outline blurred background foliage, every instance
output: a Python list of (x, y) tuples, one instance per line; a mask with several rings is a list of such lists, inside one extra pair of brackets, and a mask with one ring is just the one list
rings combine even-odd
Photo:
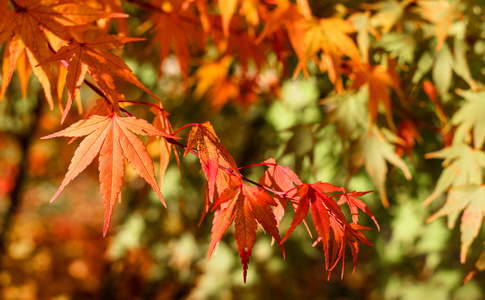
[[(235, 242), (231, 234), (225, 234), (215, 256), (206, 261), (212, 219), (210, 215), (198, 226), (204, 199), (204, 182), (196, 156), (182, 158), (182, 181), (175, 160), (170, 161), (162, 189), (168, 208), (164, 208), (154, 193), (127, 164), (121, 203), (116, 208), (107, 238), (102, 238), (103, 204), (99, 195), (97, 164), (93, 164), (66, 188), (54, 203), (48, 202), (62, 180), (78, 141), (66, 146), (66, 139), (40, 140), (44, 136), (60, 129), (58, 109), (48, 110), (38, 80), (31, 80), (27, 97), (22, 99), (17, 76), (13, 79), (4, 101), (0, 102), (0, 196), (1, 234), (0, 299), (352, 299), (464, 299), (471, 300), (485, 298), (484, 279), (480, 274), (465, 284), (461, 284), (480, 256), (485, 233), (481, 229), (464, 265), (460, 263), (460, 228), (449, 229), (444, 218), (426, 221), (446, 200), (442, 196), (425, 208), (422, 203), (431, 193), (442, 171), (441, 161), (425, 159), (425, 154), (442, 149), (446, 144), (436, 107), (422, 88), (423, 81), (432, 81), (438, 92), (445, 115), (452, 116), (465, 102), (457, 91), (473, 89), (478, 94), (484, 81), (485, 27), (484, 1), (379, 1), (309, 1), (313, 15), (320, 17), (336, 16), (351, 20), (358, 30), (352, 37), (368, 45), (369, 60), (378, 65), (391, 57), (396, 63), (406, 101), (399, 100), (397, 93), (392, 93), (393, 112), (396, 124), (409, 118), (418, 129), (421, 138), (402, 159), (413, 178), (407, 181), (399, 163), (389, 164), (369, 155), (389, 148), (394, 153), (401, 143), (372, 144), (367, 106), (368, 94), (364, 87), (336, 94), (329, 78), (312, 61), (308, 62), (309, 78), (300, 75), (290, 79), (297, 62), (290, 59), (286, 72), (268, 53), (267, 80), (270, 85), (274, 77), (285, 78), (270, 92), (262, 92), (251, 105), (234, 103), (222, 105), (217, 111), (205, 91), (197, 92), (198, 69), (190, 70), (189, 93), (175, 56), (169, 56), (163, 65), (164, 75), (158, 80), (158, 64), (150, 59), (158, 49), (147, 47), (149, 41), (134, 43), (125, 48), (124, 58), (140, 81), (160, 97), (175, 130), (188, 123), (211, 121), (221, 140), (240, 166), (255, 164), (271, 157), (295, 170), (303, 181), (312, 182), (319, 180), (359, 191), (375, 190), (363, 198), (380, 224), (381, 231), (371, 230), (366, 233), (374, 247), (362, 246), (355, 274), (348, 272), (341, 281), (338, 271), (327, 280), (323, 253), (318, 246), (313, 248), (305, 228), (300, 225), (285, 244), (286, 260), (267, 235), (259, 234), (249, 266), (248, 282), (243, 284)], [(130, 3), (122, 3), (127, 13), (129, 32), (142, 32), (149, 13)], [(371, 160), (386, 168), (384, 186), (390, 205), (384, 208), (368, 168)], [(81, 91), (83, 108), (93, 107), (97, 95), (84, 86)], [(392, 134), (381, 110), (374, 126), (384, 133)], [(126, 108), (139, 118), (152, 119), (145, 107), (134, 106)], [(210, 60), (218, 56), (216, 47), (208, 42), (205, 54), (197, 58)], [(139, 90), (127, 85), (124, 90), (128, 99), (144, 99)], [(245, 176), (257, 180), (263, 171), (262, 167), (242, 170)], [(158, 149), (156, 142), (147, 146), (157, 169)], [(360, 23), (363, 19), (380, 34), (378, 38)], [(281, 227), (283, 232), (290, 226), (291, 217), (284, 217)], [(80, 117), (71, 112), (65, 123), (72, 124)], [(364, 218), (364, 225), (373, 227), (372, 220)], [(429, 10), (417, 10), (425, 5)]]

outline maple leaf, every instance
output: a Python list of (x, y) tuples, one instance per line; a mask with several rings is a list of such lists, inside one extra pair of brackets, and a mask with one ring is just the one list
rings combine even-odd
[(396, 152), (397, 156), (402, 156), (405, 150), (408, 157), (412, 160), (412, 152), (415, 142), (415, 141), (422, 142), (423, 140), (416, 128), (413, 122), (410, 120), (405, 119), (400, 122), (398, 128), (398, 136), (406, 143), (403, 145), (398, 145)]
[(222, 26), (223, 32), (225, 36), (229, 36), (229, 27), (231, 19), (235, 11), (238, 4), (238, 0), (218, 0), (218, 4), (220, 9), (222, 21)]
[(339, 197), (337, 204), (340, 205), (347, 203), (350, 209), (353, 223), (357, 225), (359, 217), (358, 210), (361, 209), (365, 213), (373, 220), (377, 227), (379, 231), (380, 228), (375, 218), (370, 210), (365, 204), (364, 202), (357, 198), (365, 195), (373, 191), (359, 192), (354, 191), (349, 193), (345, 193), (338, 195)]
[(482, 118), (485, 113), (485, 91), (476, 92), (459, 90), (459, 95), (469, 100), (454, 114), (451, 120), (452, 125), (457, 126), (456, 132), (471, 132), (473, 137), (473, 142), (474, 148), (481, 149), (485, 141), (485, 120)]
[(368, 64), (361, 65), (358, 70), (354, 75), (354, 80), (351, 89), (356, 89), (365, 85), (367, 87), (368, 95), (368, 101), (369, 121), (372, 126), (377, 116), (379, 103), (383, 103), (385, 110), (385, 114), (388, 122), (391, 127), (395, 128), (395, 127), (392, 117), (391, 100), (390, 95), (387, 90), (392, 87), (401, 97), (403, 93), (400, 86), (399, 77), (395, 75), (392, 69), (394, 63), (389, 60), (387, 66), (381, 65), (371, 66)]
[(296, 191), (295, 186), (301, 185), (302, 183), (298, 176), (288, 167), (277, 165), (274, 158), (270, 158), (261, 163), (267, 165), (268, 169), (264, 173), (259, 182), (265, 186), (271, 187), (275, 190), (280, 191), (287, 192), (284, 197), (280, 194), (274, 193), (274, 199), (277, 205), (273, 210), (278, 226), (284, 215), (287, 207), (287, 200), (296, 198)]
[(235, 223), (235, 236), (236, 242), (243, 267), (243, 271), (244, 283), (246, 281), (248, 265), (256, 237), (257, 224), (259, 223), (266, 232), (280, 244), (280, 247), (284, 256), (284, 249), (282, 245), (274, 215), (271, 210), (270, 206), (276, 206), (276, 204), (270, 195), (259, 187), (250, 186), (239, 182), (239, 186), (232, 186), (227, 188), (215, 202), (212, 210), (217, 209), (213, 222), (211, 240), (207, 259), (209, 259), (224, 233), (233, 222)]
[(437, 43), (436, 50), (439, 51), (443, 45), (445, 41), (448, 36), (449, 32), (455, 18), (460, 19), (461, 15), (460, 11), (455, 3), (451, 3), (447, 1), (442, 0), (438, 1), (432, 1), (420, 0), (415, 2), (418, 6), (416, 10), (422, 17), (430, 23), (434, 30), (436, 35)]
[(363, 8), (376, 11), (376, 12), (370, 19), (372, 26), (377, 28), (381, 28), (382, 33), (387, 33), (401, 20), (407, 6), (414, 1), (407, 0), (401, 1), (390, 0), (374, 3), (364, 3), (361, 5)]
[(369, 57), (369, 51), (370, 37), (371, 35), (378, 39), (380, 38), (379, 34), (371, 23), (370, 11), (367, 11), (362, 13), (355, 13), (348, 17), (348, 21), (352, 23), (357, 30), (357, 35), (356, 40), (360, 53), (362, 57), (363, 63), (368, 63)]
[(258, 43), (265, 37), (281, 28), (281, 25), (285, 24), (291, 44), (299, 60), (294, 75), (295, 76), (301, 71), (308, 77), (307, 63), (309, 59), (314, 59), (321, 71), (327, 71), (331, 81), (334, 85), (338, 93), (343, 91), (343, 86), (340, 75), (344, 73), (343, 67), (345, 55), (353, 63), (357, 65), (360, 64), (360, 57), (358, 48), (350, 36), (348, 35), (356, 31), (355, 27), (348, 21), (336, 18), (308, 19), (301, 15), (295, 5), (283, 1), (283, 4), (273, 11), (267, 19), (265, 27), (257, 40)]
[(447, 44), (444, 44), (438, 52), (435, 55), (432, 72), (432, 79), (441, 95), (446, 95), (451, 86), (453, 75), (453, 60), (452, 53)]
[(23, 53), (26, 52), (30, 64), (35, 75), (43, 87), (45, 95), (51, 109), (53, 108), (53, 101), (51, 91), (51, 80), (53, 80), (53, 74), (51, 68), (46, 66), (34, 67), (52, 55), (52, 51), (49, 47), (50, 43), (47, 37), (47, 31), (66, 41), (72, 38), (69, 29), (70, 26), (81, 25), (103, 18), (124, 18), (129, 16), (125, 14), (101, 12), (88, 6), (62, 1), (39, 1), (17, 0), (11, 1), (16, 10), (7, 9), (1, 12), (3, 21), (0, 25), (0, 43), (8, 39), (8, 54), (9, 52), (8, 68), (4, 67), (2, 86), (0, 93), (0, 99), (2, 99), (6, 88), (9, 84), (13, 74), (16, 64)]
[(125, 157), (140, 176), (148, 182), (155, 191), (165, 207), (166, 205), (156, 180), (152, 161), (142, 141), (137, 138), (135, 134), (149, 136), (161, 136), (169, 138), (176, 138), (159, 130), (144, 120), (133, 117), (120, 117), (113, 114), (107, 116), (92, 115), (89, 119), (80, 121), (59, 132), (43, 137), (45, 139), (64, 136), (69, 137), (76, 137), (87, 136), (80, 144), (75, 152), (66, 174), (59, 188), (50, 201), (54, 201), (69, 183), (82, 172), (93, 160), (99, 152), (99, 171), (100, 191), (102, 195), (105, 209), (105, 217), (103, 234), (106, 235), (110, 222), (114, 206), (120, 194), (123, 182)]
[(151, 19), (154, 25), (153, 30), (154, 33), (152, 41), (152, 45), (159, 43), (159, 55), (160, 59), (159, 72), (159, 78), (163, 71), (163, 63), (169, 54), (172, 47), (174, 54), (178, 61), (182, 75), (187, 86), (188, 80), (191, 54), (190, 53), (190, 48), (201, 49), (203, 45), (202, 41), (203, 33), (200, 29), (200, 23), (197, 18), (195, 9), (189, 9), (185, 8), (182, 1), (171, 0), (169, 1), (157, 1), (152, 1), (153, 5), (153, 15)]
[(388, 197), (387, 199), (385, 184), (386, 180), (386, 176), (388, 169), (386, 161), (401, 169), (407, 179), (410, 180), (412, 176), (404, 161), (395, 153), (394, 147), (390, 144), (389, 139), (399, 139), (391, 132), (386, 132), (388, 137), (386, 138), (382, 132), (375, 125), (370, 132), (362, 134), (354, 147), (352, 147), (352, 153), (349, 162), (351, 166), (351, 175), (364, 165), (366, 171), (376, 186), (384, 206), (389, 207)]
[[(300, 61), (308, 61), (305, 53), (306, 49), (306, 45), (304, 39), (308, 21), (299, 11), (298, 7), (286, 0), (277, 1), (277, 7), (267, 14), (264, 20), (264, 29), (258, 37), (255, 43), (261, 43), (266, 38), (270, 37), (271, 35), (275, 36), (275, 41), (280, 34), (281, 34), (283, 27), (285, 28), (292, 47), (294, 50)], [(308, 76), (307, 68), (303, 68), (304, 75)], [(298, 73), (300, 69), (296, 69), (294, 76)], [(280, 51), (274, 49), (277, 53)]]
[[(325, 264), (326, 268), (330, 273), (339, 261), (342, 258), (342, 277), (344, 272), (346, 243), (350, 245), (354, 263), (354, 272), (359, 248), (358, 242), (373, 246), (360, 230), (369, 228), (356, 224), (349, 224), (336, 201), (327, 193), (344, 192), (346, 191), (342, 188), (337, 187), (328, 183), (318, 182), (313, 184), (302, 184), (297, 189), (297, 193), (299, 197), (295, 214), (290, 227), (281, 242), (282, 243), (286, 240), (293, 231), (304, 219), (310, 210), (314, 225), (318, 234), (318, 240), (314, 243), (322, 242), (325, 255)], [(342, 203), (348, 202), (349, 206), (358, 205), (356, 201), (350, 198), (349, 195), (360, 196), (358, 193), (348, 193)], [(333, 245), (332, 250), (329, 245)]]
[[(344, 72), (343, 66), (344, 64), (344, 55), (348, 57), (350, 63), (360, 65), (360, 56), (359, 51), (355, 43), (349, 35), (356, 31), (355, 27), (348, 21), (336, 18), (328, 18), (326, 19), (320, 19), (318, 22), (310, 23), (308, 29), (305, 33), (305, 43), (307, 47), (305, 52), (306, 58), (314, 58), (321, 71), (327, 71), (330, 79), (335, 86), (335, 89), (339, 92), (343, 91), (341, 76)], [(306, 68), (307, 60), (300, 60), (297, 69)], [(317, 56), (321, 51), (320, 58)]]
[(461, 249), (460, 260), (463, 264), (465, 262), (469, 247), (478, 235), (479, 231), (482, 226), (482, 222), (485, 215), (485, 186), (483, 185), (469, 184), (450, 189), (445, 205), (426, 221), (430, 222), (439, 217), (444, 216), (448, 216), (448, 224), (450, 228), (454, 228), (459, 213), (463, 212), (460, 229), (461, 231)]
[(207, 179), (208, 184), (209, 196), (211, 203), (216, 189), (217, 174), (218, 175), (220, 166), (226, 168), (226, 172), (230, 172), (234, 175), (241, 176), (234, 160), (225, 147), (219, 143), (219, 139), (209, 121), (193, 126), (188, 139), (187, 146), (184, 156), (194, 148), (197, 149), (200, 162)]
[(435, 152), (429, 153), (424, 156), (427, 158), (439, 158), (444, 159), (443, 166), (445, 167), (441, 174), (431, 195), (422, 204), (427, 205), (451, 187), (455, 187), (472, 184), (478, 185), (482, 184), (482, 168), (485, 167), (485, 152), (472, 148), (466, 144), (458, 143)]
[(465, 37), (458, 39), (454, 42), (453, 55), (453, 60), (452, 67), (456, 74), (466, 81), (469, 86), (470, 86), (472, 90), (477, 91), (478, 89), (477, 82), (473, 79), (467, 57), (468, 47), (468, 43)]
[(355, 27), (348, 21), (336, 18), (314, 19), (308, 19), (301, 15), (295, 5), (289, 4), (278, 6), (267, 19), (266, 25), (263, 31), (256, 41), (259, 42), (265, 37), (272, 33), (277, 31), (281, 25), (285, 24), (291, 44), (298, 58), (299, 62), (295, 70), (294, 77), (301, 71), (308, 77), (307, 62), (313, 58), (321, 71), (327, 71), (331, 82), (335, 85), (335, 89), (339, 92), (343, 92), (343, 86), (340, 75), (344, 73), (343, 67), (344, 63), (344, 55), (356, 65), (360, 64), (360, 58), (359, 51), (352, 38), (348, 35), (356, 31)]
[(67, 78), (68, 100), (60, 123), (64, 121), (69, 111), (75, 96), (78, 93), (86, 75), (89, 72), (101, 88), (107, 98), (111, 100), (115, 105), (116, 110), (118, 97), (114, 87), (114, 82), (111, 73), (135, 85), (157, 99), (160, 99), (146, 88), (133, 74), (130, 69), (121, 58), (107, 51), (121, 46), (128, 42), (144, 40), (139, 38), (122, 37), (110, 35), (105, 35), (88, 42), (79, 43), (81, 42), (74, 41), (59, 49), (56, 54), (41, 62), (40, 66), (49, 62), (64, 60), (70, 62), (67, 71)]

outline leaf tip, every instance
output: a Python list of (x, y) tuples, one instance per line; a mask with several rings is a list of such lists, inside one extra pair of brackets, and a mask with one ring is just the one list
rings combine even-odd
[(286, 259), (286, 254), (284, 248), (280, 243), (279, 245), (282, 252), (283, 258), (284, 259)]
[(167, 207), (166, 203), (164, 199), (164, 198), (160, 198), (162, 204), (166, 209)]

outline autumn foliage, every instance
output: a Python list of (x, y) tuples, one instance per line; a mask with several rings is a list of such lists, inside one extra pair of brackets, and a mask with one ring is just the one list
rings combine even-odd
[[(342, 160), (347, 168), (347, 182), (363, 168), (373, 183), (384, 207), (392, 207), (386, 188), (388, 174), (398, 169), (407, 180), (412, 180), (413, 150), (423, 142), (423, 129), (440, 136), (442, 149), (431, 149), (425, 158), (444, 159), (443, 169), (434, 189), (424, 203), (428, 204), (445, 194), (447, 203), (427, 220), (449, 215), (452, 227), (461, 212), (461, 262), (465, 262), (469, 248), (478, 234), (485, 214), (482, 170), (485, 166), (483, 108), (483, 92), (467, 62), (466, 28), (457, 24), (464, 18), (460, 5), (445, 1), (389, 1), (360, 4), (353, 8), (337, 5), (329, 13), (312, 1), (162, 0), (143, 1), (133, 0), (120, 1), (0, 0), (0, 41), (3, 51), (0, 99), (14, 101), (7, 96), (15, 72), (18, 77), (23, 98), (29, 96), (29, 78), (36, 77), (41, 86), (49, 108), (55, 111), (64, 129), (49, 134), (41, 139), (68, 137), (67, 144), (82, 138), (73, 154), (66, 174), (52, 198), (51, 203), (98, 157), (99, 189), (104, 205), (103, 235), (107, 236), (115, 204), (120, 202), (126, 161), (155, 192), (164, 207), (171, 203), (162, 196), (161, 187), (169, 161), (176, 161), (180, 172), (184, 157), (195, 155), (206, 178), (206, 186), (200, 223), (213, 219), (207, 259), (216, 251), (225, 233), (234, 223), (234, 237), (246, 282), (248, 266), (259, 228), (270, 236), (285, 258), (285, 242), (299, 225), (316, 234), (312, 245), (322, 244), (327, 275), (341, 263), (341, 277), (350, 252), (355, 272), (360, 247), (373, 245), (360, 218), (363, 214), (380, 231), (378, 222), (365, 202), (365, 196), (371, 191), (355, 191), (326, 182), (303, 182), (296, 172), (272, 158), (246, 166), (239, 165), (216, 134), (219, 128), (208, 121), (184, 124), (174, 129), (161, 96), (153, 89), (146, 87), (134, 74), (123, 57), (133, 43), (143, 43), (151, 54), (155, 53), (159, 80), (166, 76), (164, 67), (169, 57), (175, 57), (183, 83), (185, 96), (205, 101), (212, 112), (220, 112), (224, 107), (232, 105), (247, 111), (264, 99), (269, 102), (281, 95), (281, 83), (287, 78), (321, 76), (326, 89), (318, 103), (326, 117), (323, 126), (335, 126), (343, 146)], [(456, 94), (468, 100), (454, 112), (447, 96), (453, 79), (469, 89), (456, 90)], [(420, 42), (433, 44), (427, 51), (407, 53), (406, 47), (416, 46), (418, 40), (408, 41), (404, 33), (422, 38)], [(156, 171), (147, 147), (155, 143), (159, 144), (160, 170)], [(250, 179), (242, 170), (248, 168), (264, 170), (259, 180)], [(141, 16), (142, 23), (134, 28), (129, 23), (133, 9)], [(81, 89), (97, 95), (95, 101), (83, 101)], [(130, 85), (139, 90), (135, 99), (127, 91)], [(280, 226), (284, 218), (293, 218), (288, 228)], [(295, 137), (307, 127), (291, 127)], [(426, 96), (426, 101), (416, 100), (418, 90)], [(141, 107), (145, 112), (139, 117), (132, 107)], [(413, 111), (424, 107), (429, 110), (421, 115)], [(419, 60), (417, 69), (409, 66)], [(70, 125), (63, 125), (73, 119), (78, 120)], [(390, 41), (400, 41), (395, 47)]]
[[(369, 228), (359, 225), (357, 208), (362, 209), (375, 220), (363, 202), (355, 198), (366, 193), (346, 193), (344, 188), (339, 188), (327, 183), (303, 184), (295, 173), (286, 167), (277, 165), (274, 160), (261, 164), (270, 167), (259, 184), (240, 175), (237, 164), (220, 141), (210, 123), (193, 124), (186, 146), (178, 142), (167, 120), (160, 102), (152, 104), (157, 115), (167, 124), (165, 131), (129, 113), (119, 102), (130, 103), (116, 88), (114, 77), (119, 77), (143, 90), (157, 101), (158, 97), (141, 84), (121, 58), (108, 51), (142, 39), (107, 34), (101, 30), (91, 40), (84, 25), (103, 19), (128, 18), (127, 14), (104, 11), (115, 7), (94, 8), (87, 3), (59, 2), (10, 1), (2, 19), (1, 40), (7, 43), (4, 58), (2, 98), (15, 70), (25, 70), (17, 74), (27, 83), (31, 69), (42, 84), (49, 106), (53, 108), (52, 86), (66, 87), (68, 95), (66, 105), (62, 104), (62, 93), (58, 94), (58, 105), (62, 112), (61, 124), (65, 120), (83, 83), (92, 87), (104, 101), (99, 101), (87, 118), (45, 138), (86, 136), (75, 152), (65, 178), (51, 201), (55, 200), (68, 184), (77, 176), (99, 155), (99, 181), (105, 209), (105, 222), (103, 233), (107, 233), (114, 207), (119, 198), (123, 180), (125, 160), (155, 190), (163, 205), (166, 205), (155, 176), (154, 166), (144, 144), (134, 135), (158, 136), (172, 144), (185, 148), (185, 155), (191, 153), (198, 156), (207, 181), (206, 211), (214, 212), (209, 258), (227, 229), (234, 221), (236, 242), (243, 267), (245, 280), (258, 224), (279, 244), (284, 256), (283, 242), (298, 224), (302, 222), (311, 206), (311, 215), (318, 233), (317, 243), (322, 241), (327, 270), (331, 271), (341, 259), (343, 277), (346, 243), (350, 245), (355, 268), (360, 243), (372, 245), (361, 231)], [(188, 78), (188, 67), (190, 62), (189, 41), (203, 34), (207, 40), (214, 30), (214, 38), (219, 47), (226, 47), (224, 61), (235, 54), (239, 55), (243, 68), (248, 68), (248, 59), (254, 59), (258, 66), (258, 58), (250, 56), (250, 50), (232, 48), (231, 35), (242, 35), (232, 39), (245, 40), (255, 52), (268, 51), (271, 44), (284, 42), (275, 40), (276, 34), (288, 17), (292, 17), (295, 26), (300, 23), (303, 28), (290, 29), (289, 34), (305, 33), (306, 20), (312, 19), (307, 2), (301, 0), (297, 6), (286, 2), (272, 9), (268, 4), (251, 7), (245, 13), (245, 17), (254, 16), (246, 30), (234, 33), (236, 20), (231, 23), (238, 3), (234, 1), (220, 1), (221, 15), (207, 13), (207, 2), (176, 2), (140, 3), (140, 7), (157, 9), (154, 39), (160, 43), (160, 63), (162, 64), (172, 45), (184, 76)], [(331, 37), (321, 49), (328, 57), (329, 65), (322, 68), (335, 74), (335, 85), (342, 75), (335, 70), (345, 56), (356, 62), (360, 61), (358, 50), (346, 34), (352, 31), (352, 25), (339, 19), (318, 21), (324, 31), (335, 25), (340, 31), (319, 38)], [(221, 75), (211, 79), (216, 93), (230, 98), (241, 97), (238, 85), (225, 78), (223, 67), (217, 66), (210, 74), (222, 71)], [(295, 218), (282, 241), (278, 225), (286, 210), (289, 201), (295, 210)], [(264, 14), (267, 24), (259, 35), (255, 37), (255, 28), (259, 23), (259, 8), (266, 10)], [(306, 60), (312, 58), (320, 48), (316, 48), (314, 53), (302, 55), (296, 72), (300, 69), (306, 72)], [(347, 203), (352, 209), (352, 223), (348, 222), (339, 205)], [(199, 30), (178, 32), (183, 26), (179, 22), (185, 22)], [(217, 109), (227, 101), (219, 96), (212, 98)], [(201, 79), (194, 93), (202, 93), (206, 90)], [(169, 148), (164, 148), (160, 156), (170, 156)], [(292, 43), (301, 43), (300, 37), (290, 37)], [(96, 85), (86, 79), (87, 74), (91, 75)], [(337, 203), (335, 196), (345, 199)], [(23, 92), (28, 93), (24, 84)], [(175, 28), (171, 33), (167, 28)]]

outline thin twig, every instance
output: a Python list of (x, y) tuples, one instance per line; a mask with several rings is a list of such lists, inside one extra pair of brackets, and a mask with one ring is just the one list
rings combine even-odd
[[(266, 186), (256, 182), (244, 176), (239, 176), (235, 174), (234, 170), (225, 167), (218, 164), (218, 168), (233, 176), (236, 176), (247, 182), (259, 187), (265, 190), (274, 194), (278, 195), (284, 199), (293, 200), (297, 201), (297, 198), (291, 197), (289, 197), (287, 193), (292, 190), (295, 188), (293, 188), (287, 191), (278, 191)], [(187, 149), (187, 146), (181, 143), (176, 140), (169, 138), (165, 138), (168, 142), (172, 144), (184, 148), (182, 149)], [(189, 152), (198, 157), (199, 157), (199, 153), (191, 149)]]

